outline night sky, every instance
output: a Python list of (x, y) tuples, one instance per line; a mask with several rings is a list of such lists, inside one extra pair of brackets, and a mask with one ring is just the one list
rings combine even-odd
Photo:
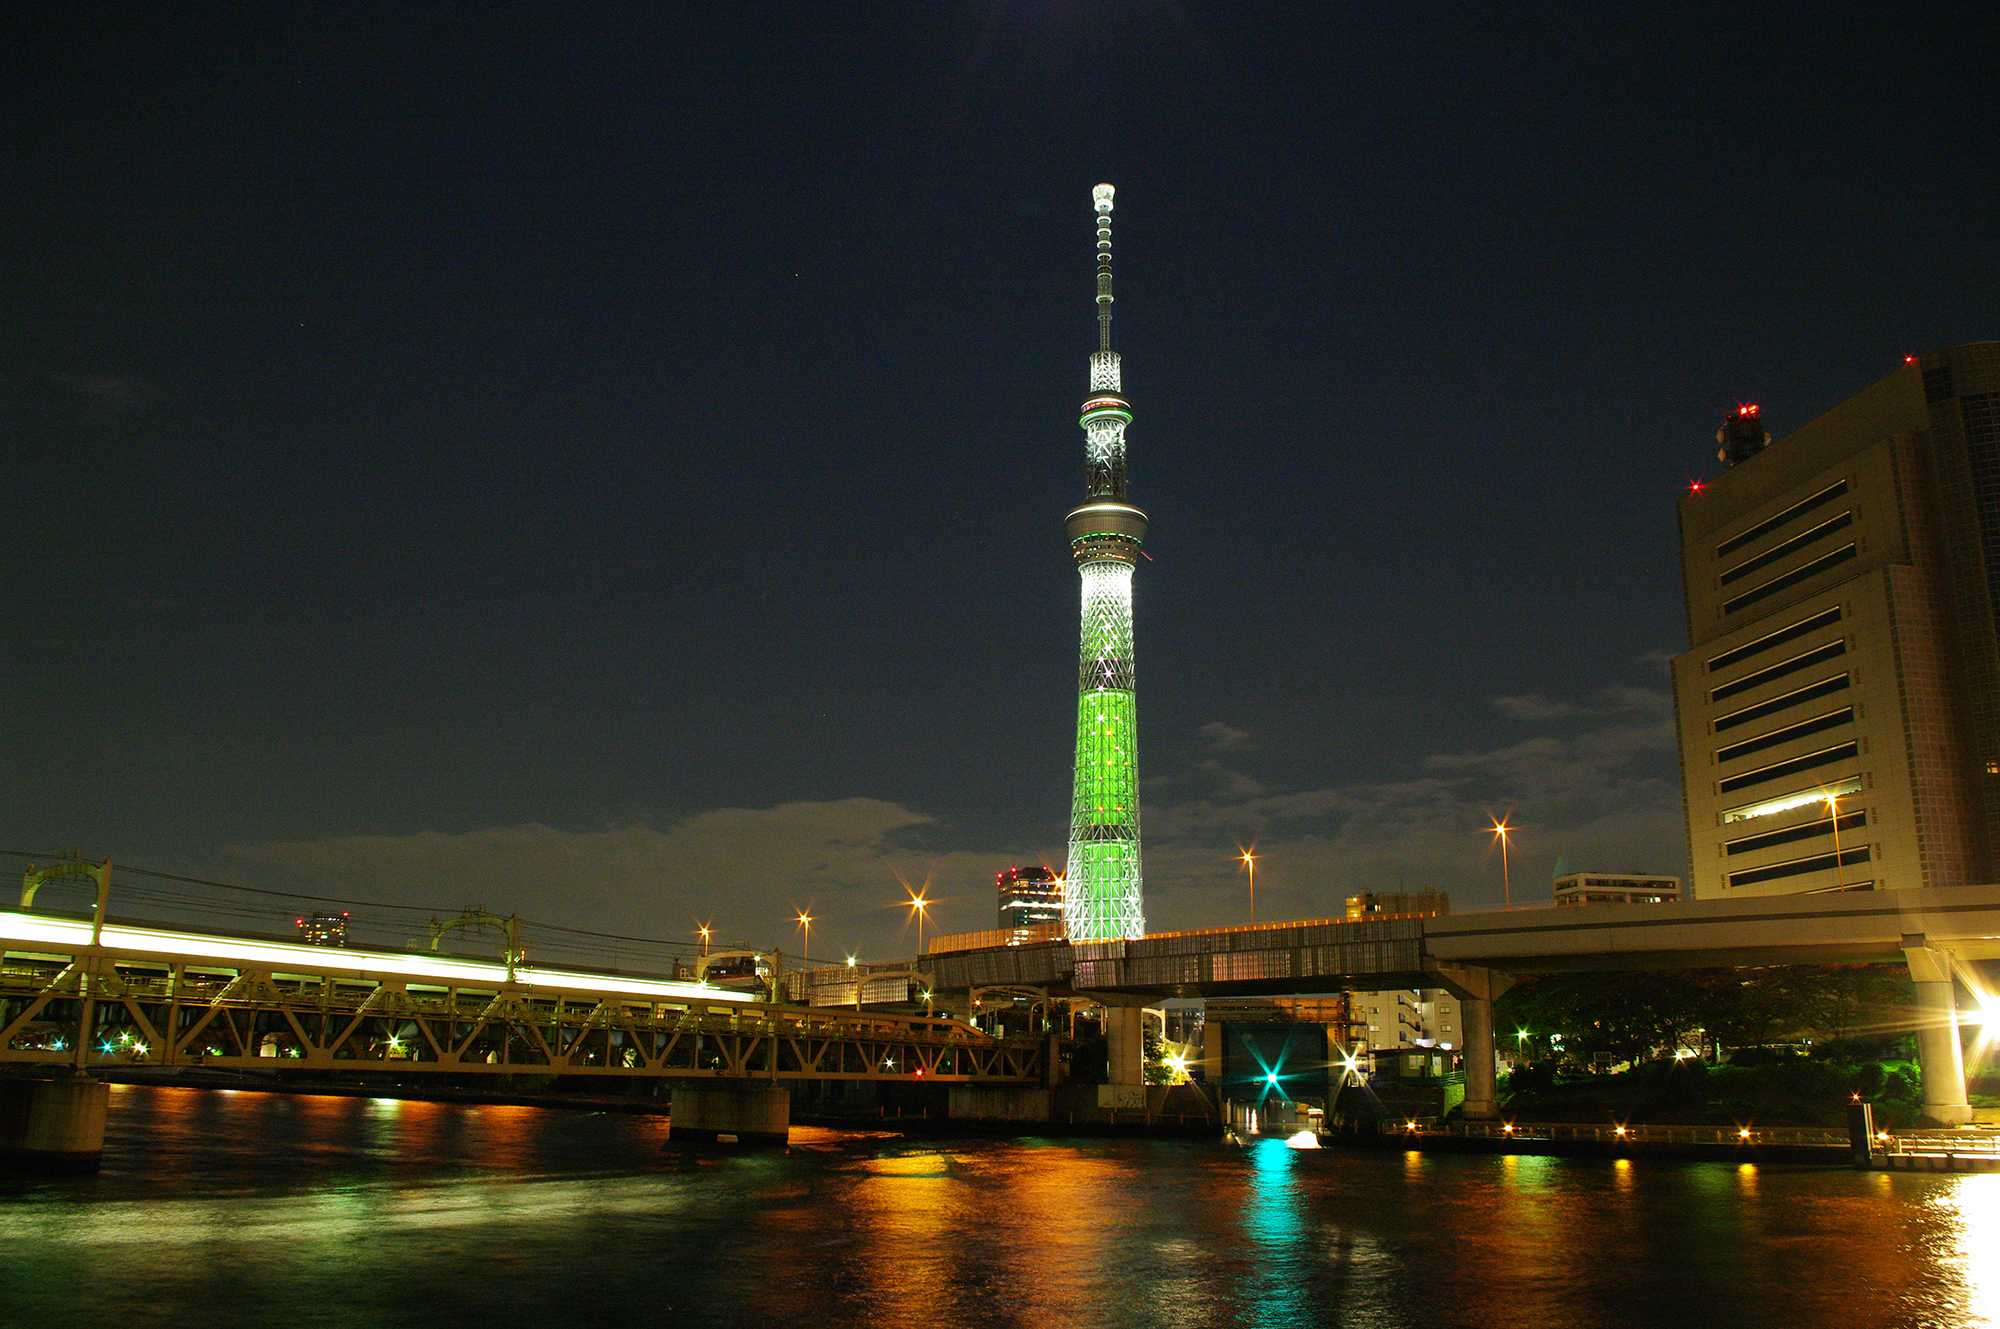
[[(1135, 601), (1149, 923), (1155, 930), (1244, 920), (1239, 846), (1257, 846), (1259, 918), (1327, 916), (1351, 890), (1444, 887), (1460, 909), (1501, 900), (1487, 814), (1514, 816), (1513, 898), (1545, 902), (1555, 867), (1686, 871), (1665, 659), (1685, 647), (1673, 503), (1713, 460), (1723, 411), (1754, 400), (1779, 436), (1927, 350), (2000, 335), (1995, 166), (2000, 28), (1990, 5), (1881, 9), (1862, 27), (1821, 8), (1674, 7), (1674, 16), (1368, 4), (1270, 9), (1064, 0), (1040, 4), (680, 7), (10, 6), (5, 17), (5, 389), (6, 803), (0, 849), (84, 854), (266, 889), (459, 908), (677, 940), (705, 918), (726, 938), (796, 946), (795, 909), (812, 908), (814, 954), (884, 956), (909, 943), (900, 882), (930, 883), (941, 929), (993, 927), (993, 872), (1065, 855), (1074, 723), (1077, 584), (1060, 521), (1082, 494), (1081, 403), (1093, 333), (1090, 186), (1112, 181), (1133, 497), (1154, 519)], [(294, 902), (257, 896), (235, 926), (288, 927)]]

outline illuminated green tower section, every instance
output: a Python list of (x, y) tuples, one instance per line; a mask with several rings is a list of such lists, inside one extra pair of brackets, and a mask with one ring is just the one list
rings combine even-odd
[(1098, 347), (1091, 357), (1090, 394), (1080, 420), (1086, 436), (1087, 502), (1069, 513), (1065, 526), (1081, 577), (1082, 603), (1077, 744), (1068, 868), (1064, 888), (1065, 924), (1072, 941), (1136, 938), (1144, 933), (1136, 744), (1135, 670), (1133, 652), (1132, 577), (1147, 528), (1146, 515), (1125, 500), (1126, 472), (1124, 433), (1132, 414), (1123, 396), (1119, 356), (1111, 347), (1111, 239), (1112, 185), (1100, 184), (1093, 191), (1096, 234)]

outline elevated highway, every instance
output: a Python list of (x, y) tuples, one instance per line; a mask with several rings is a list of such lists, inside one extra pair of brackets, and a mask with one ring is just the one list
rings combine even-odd
[(1635, 905), (1500, 910), (1445, 916), (1289, 922), (1160, 934), (1116, 942), (1057, 942), (953, 951), (951, 937), (938, 938), (920, 964), (942, 996), (990, 986), (1021, 986), (1085, 994), (1106, 1002), (1116, 1078), (1137, 1077), (1140, 1039), (1136, 1005), (1150, 998), (1272, 995), (1435, 986), (1452, 989), (1464, 1006), (1468, 1116), (1494, 1112), (1491, 1002), (1521, 974), (1573, 970), (1704, 968), (1900, 960), (1908, 965), (1920, 999), (1919, 1039), (1928, 1114), (1946, 1123), (1968, 1119), (1954, 977), (1977, 981), (1967, 963), (2000, 959), (2000, 885), (1977, 886)]

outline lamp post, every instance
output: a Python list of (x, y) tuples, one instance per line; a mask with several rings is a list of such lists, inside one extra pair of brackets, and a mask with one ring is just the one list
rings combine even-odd
[(711, 928), (705, 925), (698, 928), (702, 943), (702, 956), (707, 957), (709, 950)]
[(920, 960), (924, 952), (923, 947), (924, 930), (928, 900), (921, 895), (911, 896), (910, 906), (915, 912), (918, 930), (917, 954)]
[(1844, 888), (1844, 867), (1838, 831), (1838, 793), (1827, 793), (1824, 798), (1828, 807), (1833, 838), (1837, 888)]
[(1246, 866), (1248, 873), (1250, 924), (1255, 926), (1254, 868), (1255, 856), (1253, 851), (1242, 851), (1239, 858)]
[(1491, 832), (1497, 836), (1502, 851), (1503, 863), (1503, 889), (1507, 906), (1511, 908), (1511, 881), (1508, 854), (1511, 828), (1501, 819), (1494, 819)]
[(813, 918), (808, 912), (802, 911), (796, 916), (803, 929), (802, 963), (806, 968), (810, 968), (810, 928)]

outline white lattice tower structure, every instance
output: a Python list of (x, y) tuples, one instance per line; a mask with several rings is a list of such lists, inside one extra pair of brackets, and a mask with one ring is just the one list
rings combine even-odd
[(1126, 501), (1125, 431), (1132, 414), (1122, 392), (1120, 357), (1111, 347), (1112, 291), (1111, 242), (1112, 185), (1100, 184), (1093, 191), (1096, 237), (1098, 346), (1090, 360), (1090, 390), (1080, 421), (1086, 437), (1086, 503), (1069, 513), (1065, 526), (1081, 576), (1082, 598), (1077, 745), (1068, 866), (1064, 886), (1065, 924), (1072, 940), (1106, 940), (1139, 937), (1144, 931), (1136, 743), (1135, 680), (1131, 592), (1133, 572), (1147, 528), (1146, 515)]

